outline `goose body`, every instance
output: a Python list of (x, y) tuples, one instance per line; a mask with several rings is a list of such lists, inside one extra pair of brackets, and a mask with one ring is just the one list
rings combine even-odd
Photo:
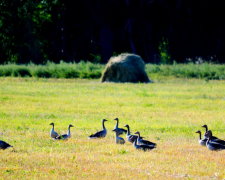
[(113, 131), (115, 132), (116, 136), (116, 144), (124, 144), (125, 142), (125, 141), (121, 136), (120, 138), (118, 134), (114, 129)]
[(68, 127), (68, 131), (67, 134), (64, 134), (57, 137), (54, 139), (61, 140), (66, 140), (70, 138), (71, 138), (71, 134), (70, 129), (71, 127), (75, 127), (74, 126), (70, 124)]
[(199, 144), (203, 146), (206, 146), (207, 139), (206, 138), (202, 139), (201, 136), (201, 131), (197, 131), (195, 132), (199, 134)]
[(211, 140), (212, 136), (212, 132), (209, 130), (206, 135), (207, 135), (208, 139), (207, 140), (206, 145), (209, 150), (216, 151), (225, 150), (225, 145), (217, 143)]
[(216, 139), (211, 138), (215, 136), (212, 135), (212, 131), (210, 130), (208, 130), (207, 134), (206, 132), (206, 137), (211, 139), (209, 140), (213, 143), (217, 143), (225, 146), (225, 141), (218, 138)]
[(137, 137), (139, 136), (130, 134), (130, 129), (129, 125), (125, 125), (124, 127), (127, 127), (127, 131), (126, 135), (127, 141), (128, 141), (132, 143), (136, 140), (135, 139), (139, 138)]
[(49, 125), (52, 125), (52, 129), (50, 131), (50, 137), (54, 139), (60, 135), (54, 130), (54, 123), (50, 123)]
[(225, 141), (220, 139), (216, 139), (214, 140), (210, 140), (213, 142), (220, 144), (225, 145)]
[(138, 136), (137, 140), (138, 144), (142, 145), (146, 145), (154, 147), (156, 147), (156, 143), (150, 142), (152, 141), (145, 140), (140, 138), (140, 132), (139, 132), (134, 133), (138, 135)]
[(136, 148), (138, 150), (149, 151), (155, 148), (154, 146), (142, 145), (138, 145), (137, 143), (137, 139), (135, 139), (135, 141), (133, 143), (134, 148)]
[(209, 150), (216, 151), (225, 150), (225, 145), (224, 145), (217, 143), (216, 143), (212, 141), (208, 140), (206, 143), (206, 145)]
[(96, 133), (89, 136), (89, 139), (103, 138), (107, 135), (107, 131), (105, 127), (105, 124), (104, 123), (108, 120), (104, 119), (103, 118), (102, 123), (103, 130), (96, 132)]
[(0, 149), (4, 150), (9, 148), (12, 147), (14, 147), (4, 141), (0, 140)]
[(117, 121), (115, 126), (113, 130), (116, 130), (114, 131), (118, 133), (118, 135), (122, 135), (123, 133), (127, 133), (127, 130), (126, 130), (122, 128), (117, 127), (119, 126), (119, 120), (120, 119), (116, 118), (113, 120)]

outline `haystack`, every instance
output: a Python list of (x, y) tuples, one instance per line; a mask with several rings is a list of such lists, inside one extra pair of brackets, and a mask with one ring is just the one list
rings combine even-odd
[(124, 53), (118, 56), (111, 57), (108, 63), (107, 64), (101, 79), (101, 82), (122, 82), (122, 83), (126, 82), (139, 83), (137, 82), (147, 83), (151, 82), (148, 77), (145, 71), (145, 64), (141, 57), (134, 54)]

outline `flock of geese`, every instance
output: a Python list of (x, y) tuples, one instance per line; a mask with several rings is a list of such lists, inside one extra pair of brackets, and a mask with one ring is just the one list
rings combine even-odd
[[(147, 140), (144, 140), (143, 137), (140, 136), (140, 132), (133, 133), (138, 135), (133, 135), (131, 134), (129, 125), (127, 125), (123, 126), (127, 128), (127, 130), (119, 127), (119, 119), (117, 118), (115, 118), (116, 123), (115, 128), (111, 131), (115, 132), (115, 140), (116, 144), (124, 144), (125, 142), (124, 138), (120, 137), (121, 136), (119, 135), (126, 134), (126, 138), (128, 142), (133, 143), (133, 146), (137, 149), (143, 150), (144, 151), (151, 150), (155, 148), (156, 148), (156, 143), (151, 142)], [(50, 137), (54, 139), (55, 140), (65, 140), (71, 137), (70, 128), (70, 127), (74, 127), (71, 125), (69, 125), (68, 129), (68, 133), (63, 135), (59, 135), (55, 130), (54, 127), (54, 123), (49, 124), (52, 125), (52, 128), (50, 132)], [(88, 138), (91, 139), (95, 139), (102, 138), (106, 137), (107, 134), (107, 130), (105, 126), (106, 119), (103, 119), (102, 122), (102, 130), (90, 135)]]
[[(124, 138), (123, 138), (119, 135), (126, 134), (126, 138), (128, 142), (132, 143), (135, 149), (139, 150), (148, 151), (153, 149), (156, 148), (156, 143), (146, 140), (143, 139), (145, 138), (141, 136), (139, 131), (138, 131), (133, 134), (132, 135), (130, 129), (129, 125), (125, 125), (126, 129), (120, 128), (119, 127), (119, 119), (115, 117), (116, 124), (113, 130), (111, 131), (115, 132), (115, 140), (116, 144), (124, 144), (125, 142)], [(199, 130), (195, 132), (199, 134), (199, 144), (203, 146), (206, 146), (209, 150), (216, 151), (225, 150), (225, 141), (218, 138), (212, 135), (212, 131), (208, 130), (208, 126), (206, 125), (201, 126), (204, 127), (205, 131), (204, 138), (202, 138), (202, 135), (200, 130)], [(54, 123), (49, 123), (52, 127), (50, 131), (50, 137), (54, 139), (55, 140), (66, 140), (70, 138), (71, 137), (71, 133), (70, 128), (75, 126), (69, 124), (67, 134), (60, 135), (56, 132), (54, 127)], [(106, 119), (102, 119), (102, 130), (90, 135), (88, 138), (91, 139), (95, 139), (102, 138), (106, 137), (107, 133), (107, 130), (105, 126)], [(4, 150), (9, 148), (14, 146), (12, 146), (4, 141), (0, 140), (0, 149)]]
[(199, 134), (199, 144), (203, 146), (206, 146), (209, 150), (216, 151), (225, 150), (225, 141), (218, 138), (214, 136), (213, 135), (211, 130), (208, 130), (208, 126), (206, 125), (201, 126), (205, 128), (205, 132), (203, 140), (201, 136), (201, 131), (199, 130), (195, 132)]

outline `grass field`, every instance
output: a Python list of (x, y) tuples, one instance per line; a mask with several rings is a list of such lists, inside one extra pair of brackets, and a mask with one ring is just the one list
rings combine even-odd
[[(18, 78), (0, 78), (0, 139), (10, 143), (14, 148), (0, 152), (0, 179), (131, 179), (173, 179), (177, 178), (198, 179), (225, 179), (225, 151), (217, 152), (212, 152), (198, 144), (198, 136), (194, 131), (203, 130), (200, 125), (207, 124), (216, 136), (225, 139), (225, 81), (210, 81), (191, 79), (156, 79), (154, 84), (119, 84), (107, 83), (101, 84), (98, 80), (50, 79)], [(147, 139), (157, 143), (158, 148), (150, 152), (136, 151), (131, 144), (119, 145), (115, 144), (112, 130), (115, 124), (114, 117), (120, 118), (120, 126), (129, 124), (132, 132), (139, 131)], [(50, 122), (55, 122), (56, 132), (65, 133), (70, 122), (75, 126), (72, 130), (72, 138), (67, 141), (55, 141), (49, 138)], [(101, 129), (101, 121), (104, 117), (109, 120), (106, 124), (108, 131), (106, 138), (99, 140), (89, 140), (87, 136)]]

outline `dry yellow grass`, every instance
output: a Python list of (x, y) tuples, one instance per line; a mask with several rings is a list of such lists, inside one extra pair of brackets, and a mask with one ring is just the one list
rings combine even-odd
[[(212, 152), (198, 144), (198, 136), (194, 132), (199, 129), (203, 130), (200, 126), (207, 123), (217, 137), (225, 138), (225, 110), (225, 81), (212, 81), (206, 82), (202, 80), (173, 79), (161, 80), (153, 84), (101, 84), (96, 81), (78, 80), (34, 79), (0, 78), (0, 139), (8, 142), (16, 148), (0, 151), (0, 179), (185, 179), (225, 179), (225, 151), (217, 152)], [(131, 144), (119, 145), (115, 144), (112, 130), (115, 124), (114, 117), (120, 117), (120, 127), (129, 123), (132, 132), (139, 130), (144, 137), (157, 143), (158, 148), (150, 152), (136, 151)], [(75, 126), (72, 130), (72, 138), (67, 141), (54, 141), (49, 138), (50, 122), (55, 122), (57, 131), (61, 133), (66, 132), (69, 123)], [(109, 133), (105, 139), (97, 140), (89, 140), (87, 136), (101, 128), (101, 118), (110, 120), (105, 123)]]

